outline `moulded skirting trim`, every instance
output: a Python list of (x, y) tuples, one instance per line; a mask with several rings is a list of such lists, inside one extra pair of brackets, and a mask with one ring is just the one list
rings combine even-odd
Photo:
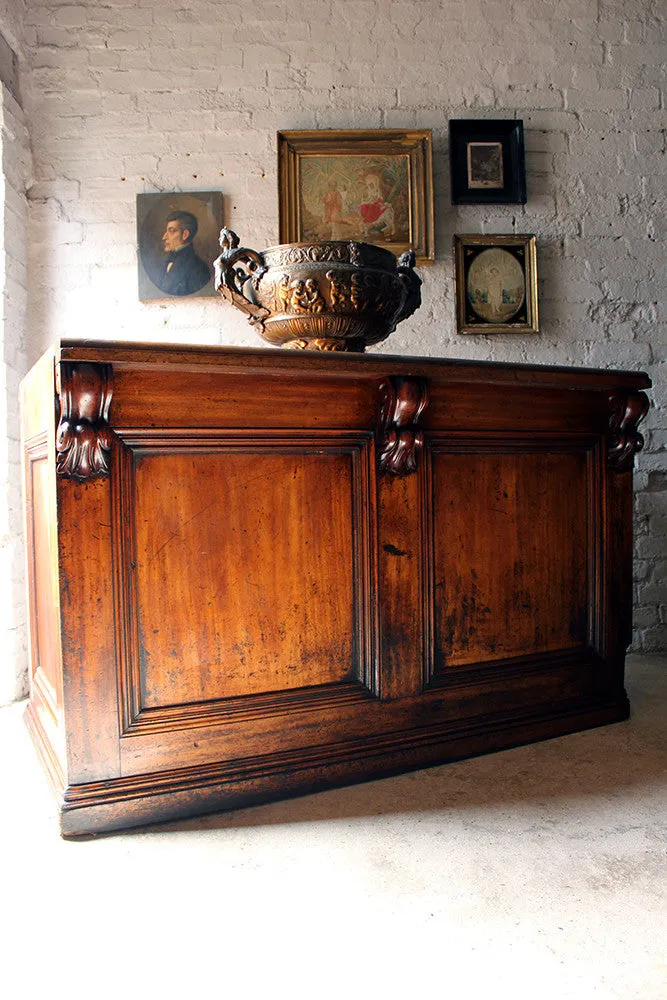
[(580, 700), (541, 712), (512, 717), (502, 713), (487, 717), (484, 722), (445, 725), (384, 734), (366, 739), (185, 769), (68, 787), (65, 791), (61, 819), (62, 836), (84, 835), (234, 808), (309, 793), (351, 782), (365, 781), (550, 738), (627, 719), (630, 707), (624, 690), (617, 698), (598, 703)]

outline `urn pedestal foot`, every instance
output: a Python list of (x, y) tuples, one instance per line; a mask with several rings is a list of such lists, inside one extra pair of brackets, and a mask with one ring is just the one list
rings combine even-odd
[(365, 351), (365, 342), (361, 339), (352, 339), (320, 338), (306, 339), (302, 338), (285, 342), (282, 346), (287, 349), (301, 350), (324, 351), (346, 352), (350, 353), (354, 352), (361, 353)]

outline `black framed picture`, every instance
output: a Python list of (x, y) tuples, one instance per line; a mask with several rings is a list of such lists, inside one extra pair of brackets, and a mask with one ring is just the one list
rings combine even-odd
[(507, 203), (526, 204), (525, 164), (523, 122), (515, 119), (501, 120), (454, 119), (449, 122), (451, 198), (453, 204), (482, 204)]
[(213, 276), (213, 262), (219, 254), (219, 232), (222, 225), (223, 203), (222, 192), (175, 192), (137, 195), (138, 288), (140, 301), (156, 299), (206, 297), (215, 295)]

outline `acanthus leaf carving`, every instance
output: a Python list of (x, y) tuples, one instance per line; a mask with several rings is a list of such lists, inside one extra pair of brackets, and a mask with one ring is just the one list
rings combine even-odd
[(380, 418), (379, 424), (380, 440), (379, 470), (398, 476), (404, 476), (417, 470), (419, 459), (424, 443), (423, 431), (418, 428), (418, 423), (429, 402), (429, 393), (427, 380), (409, 377), (388, 377), (381, 382), (379, 388)]
[(637, 426), (649, 411), (649, 401), (647, 395), (639, 391), (619, 391), (611, 394), (609, 398), (609, 429), (607, 455), (608, 466), (612, 471), (623, 472), (632, 470), (634, 457), (643, 447), (644, 439)]
[(109, 474), (109, 463), (113, 437), (108, 421), (112, 395), (112, 366), (102, 364), (61, 362), (59, 376), (59, 393), (60, 415), (55, 440), (57, 473), (62, 476), (82, 481)]

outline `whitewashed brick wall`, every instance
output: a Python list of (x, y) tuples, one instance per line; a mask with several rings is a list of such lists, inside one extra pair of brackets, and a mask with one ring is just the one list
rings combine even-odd
[[(644, 369), (654, 378), (653, 407), (645, 424), (647, 441), (637, 472), (636, 647), (665, 647), (667, 487), (664, 371), (666, 344), (665, 208), (664, 5), (658, 0), (334, 0), (259, 0), (243, 5), (205, 0), (27, 1), (23, 22), (32, 89), (28, 107), (36, 180), (30, 191), (30, 349), (32, 359), (56, 336), (70, 336), (258, 345), (242, 316), (218, 300), (138, 303), (136, 287), (135, 195), (140, 192), (221, 189), (225, 197), (225, 221), (258, 250), (277, 241), (276, 131), (281, 128), (430, 126), (435, 145), (437, 263), (424, 272), (424, 307), (379, 350), (441, 356)], [(455, 332), (451, 242), (455, 232), (534, 232), (538, 236), (542, 335), (530, 337), (459, 337)], [(528, 201), (527, 206), (451, 207), (446, 128), (451, 117), (522, 117), (526, 129)]]
[(23, 30), (25, 18), (26, 0), (0, 0), (0, 30), (8, 43), (17, 54), (21, 54), (22, 48)]
[[(2, 650), (0, 673), (0, 705), (25, 695), (27, 688), (27, 646), (20, 482), (20, 460), (18, 390), (20, 380), (28, 369), (28, 357), (25, 344), (27, 328), (27, 296), (28, 225), (26, 192), (30, 175), (30, 157), (27, 131), (22, 109), (4, 84), (0, 83), (0, 320), (0, 646)], [(19, 22), (0, 7), (0, 30), (15, 52), (18, 45)]]

